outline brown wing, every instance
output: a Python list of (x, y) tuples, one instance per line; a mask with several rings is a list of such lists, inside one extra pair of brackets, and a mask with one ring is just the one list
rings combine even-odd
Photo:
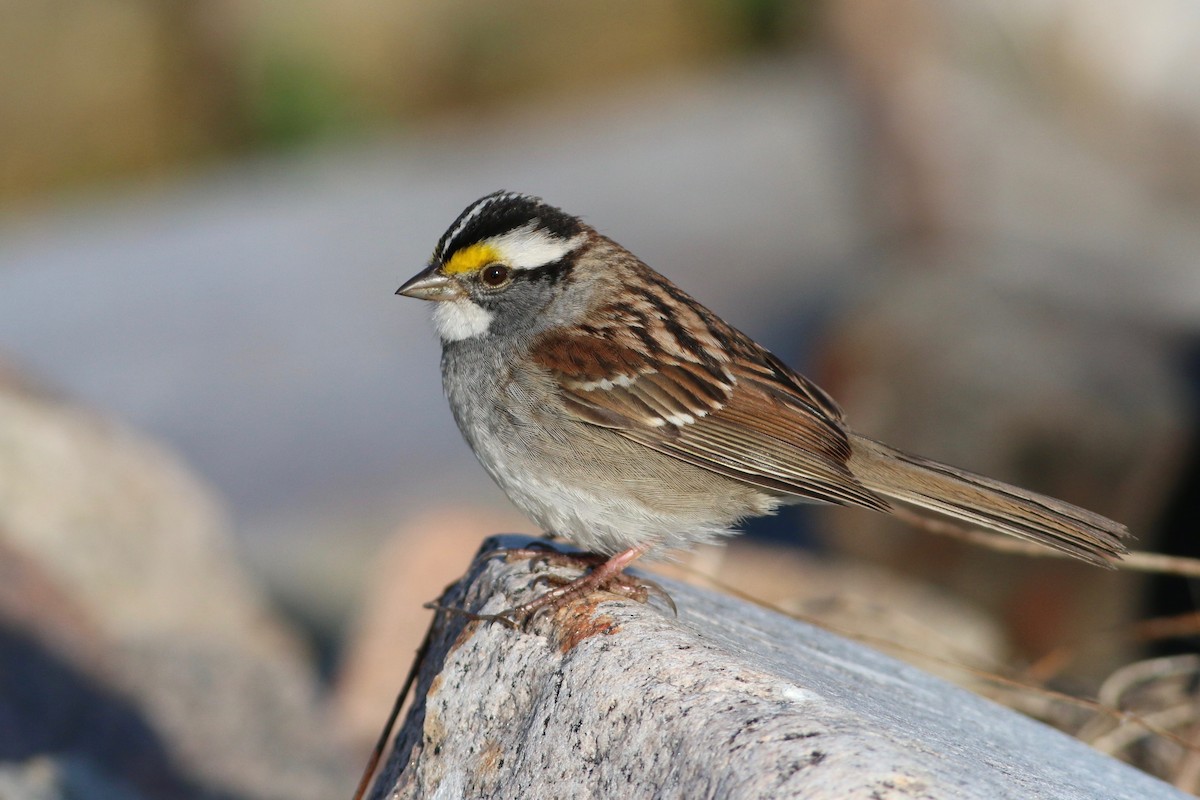
[(533, 347), (533, 357), (557, 379), (568, 411), (589, 423), (606, 427), (659, 452), (749, 484), (818, 501), (887, 510), (888, 503), (860, 485), (845, 466), (851, 451), (837, 405), (821, 390), (749, 339), (694, 303), (680, 304), (670, 325), (627, 304), (605, 309), (606, 325), (544, 334)]

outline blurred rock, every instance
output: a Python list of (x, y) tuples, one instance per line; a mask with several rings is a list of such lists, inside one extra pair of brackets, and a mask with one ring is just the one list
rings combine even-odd
[[(342, 793), (353, 781), (354, 767), (322, 721), (316, 677), (298, 640), (270, 609), (260, 589), (236, 559), (225, 518), (208, 490), (166, 451), (101, 416), (41, 393), (26, 392), (27, 381), (8, 379), (0, 383), (0, 699), (0, 759), (29, 759), (45, 753), (65, 753), (153, 797), (321, 798)], [(60, 781), (47, 783), (46, 796), (99, 796)]]
[(63, 754), (96, 767), (151, 796), (175, 798), (192, 797), (188, 781), (173, 762), (167, 745), (135, 701), (123, 692), (118, 679), (98, 666), (74, 663), (46, 647), (27, 632), (0, 626), (0, 762), (18, 761), (51, 754)]
[(238, 565), (226, 519), (210, 492), (169, 454), (155, 444), (90, 411), (42, 396), (0, 390), (0, 536), (38, 563), (85, 607), (103, 631), (116, 638), (153, 636), (160, 633), (204, 635), (237, 643), (248, 651), (273, 656), (295, 649), (296, 642), (271, 615), (261, 592)]
[(243, 798), (318, 800), (349, 795), (361, 764), (329, 724), (311, 667), (301, 661), (259, 658), (228, 644), (189, 635), (126, 646), (122, 654), (123, 683), (170, 745), (177, 762), (206, 787)]
[(0, 530), (0, 627), (29, 632), (43, 645), (71, 661), (98, 669), (107, 667), (106, 639), (87, 609), (45, 573), (39, 563), (3, 539)]
[[(1131, 328), (1110, 315), (1087, 314), (1064, 303), (1002, 291), (964, 269), (903, 269), (846, 315), (827, 344), (819, 382), (840, 400), (854, 429), (896, 446), (1063, 499), (1125, 522), (1139, 539), (1136, 549), (1154, 549), (1151, 527), (1176, 469), (1187, 423), (1184, 395), (1172, 368), (1170, 339), (1151, 331)], [(822, 517), (839, 534), (828, 539), (832, 546), (944, 586), (1009, 620), (1009, 634), (1025, 656), (1042, 656), (1052, 647), (1078, 644), (1081, 636), (1131, 620), (1139, 608), (1141, 578), (1059, 561), (1018, 559), (921, 533), (888, 517), (833, 509)], [(1098, 678), (1126, 657), (1113, 639), (1105, 652), (1089, 652), (1085, 673)]]
[(39, 757), (26, 762), (0, 764), (0, 797), (4, 800), (141, 800), (146, 796), (104, 774), (89, 763), (77, 759)]
[[(188, 797), (188, 782), (176, 769), (161, 739), (138, 707), (121, 689), (120, 658), (88, 612), (44, 573), (39, 564), (0, 538), (0, 763), (34, 759), (22, 770), (14, 767), (0, 777), (0, 797), (9, 798), (5, 786), (19, 796), (107, 797), (98, 770), (107, 776), (120, 775), (125, 783), (156, 797)], [(62, 763), (41, 758), (47, 752), (69, 757)]]

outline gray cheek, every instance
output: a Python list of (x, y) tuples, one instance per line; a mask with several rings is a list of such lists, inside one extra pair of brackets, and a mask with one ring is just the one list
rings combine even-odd
[(545, 320), (547, 307), (551, 305), (553, 298), (552, 287), (546, 282), (526, 283), (517, 281), (503, 294), (478, 297), (477, 302), (493, 314), (490, 335), (500, 337), (530, 334), (542, 328)]

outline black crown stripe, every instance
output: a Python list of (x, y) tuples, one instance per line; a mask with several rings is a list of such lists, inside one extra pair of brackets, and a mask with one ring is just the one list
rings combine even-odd
[(546, 203), (537, 197), (504, 191), (499, 191), (479, 199), (464, 210), (441, 238), (434, 253), (434, 259), (443, 261), (462, 248), (534, 223), (536, 230), (544, 230), (557, 237), (568, 239), (579, 233), (584, 225), (576, 218)]

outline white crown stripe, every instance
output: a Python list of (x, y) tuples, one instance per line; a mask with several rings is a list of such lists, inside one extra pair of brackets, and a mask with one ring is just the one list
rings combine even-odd
[(464, 212), (461, 218), (453, 228), (444, 235), (441, 241), (441, 251), (445, 252), (455, 240), (475, 218), (479, 216), (483, 210), (495, 203), (521, 197), (521, 193), (511, 192), (485, 196), (477, 201), (474, 205)]
[(586, 239), (582, 234), (565, 240), (544, 230), (536, 229), (536, 221), (527, 225), (504, 234), (491, 238), (487, 243), (495, 248), (509, 267), (516, 270), (531, 270), (559, 260), (579, 247)]
[(483, 209), (497, 200), (497, 197), (489, 196), (477, 201), (475, 205), (466, 212), (462, 216), (458, 223), (448, 232), (443, 236), (442, 243), (443, 249), (451, 244), (455, 239), (474, 218), (479, 215)]

